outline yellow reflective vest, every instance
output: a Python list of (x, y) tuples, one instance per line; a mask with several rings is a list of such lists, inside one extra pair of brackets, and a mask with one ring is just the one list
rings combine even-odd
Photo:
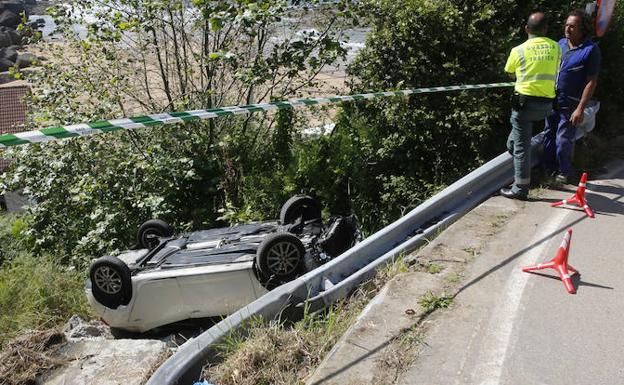
[(529, 39), (524, 43), (512, 49), (505, 66), (505, 71), (516, 75), (515, 91), (524, 95), (551, 98), (555, 98), (555, 83), (561, 60), (561, 49), (557, 42), (545, 37), (535, 37)]

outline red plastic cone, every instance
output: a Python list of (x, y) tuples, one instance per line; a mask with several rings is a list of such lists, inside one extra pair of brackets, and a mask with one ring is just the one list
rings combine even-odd
[(585, 212), (590, 218), (595, 218), (594, 214), (592, 210), (587, 203), (585, 199), (585, 192), (588, 173), (583, 173), (576, 192), (574, 196), (569, 199), (558, 202), (552, 203), (551, 206), (552, 207), (563, 205), (570, 205), (574, 204), (582, 208)]
[(522, 270), (526, 272), (551, 268), (557, 271), (569, 294), (575, 294), (576, 290), (573, 285), (571, 279), (571, 275), (580, 274), (575, 268), (568, 264), (568, 257), (572, 232), (572, 229), (568, 229), (560, 246), (555, 257), (550, 262), (524, 267)]

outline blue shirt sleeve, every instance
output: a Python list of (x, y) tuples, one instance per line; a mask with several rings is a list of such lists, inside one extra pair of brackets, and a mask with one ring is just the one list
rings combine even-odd
[(597, 75), (600, 71), (601, 62), (602, 58), (601, 57), (601, 53), (600, 49), (598, 45), (593, 45), (587, 60), (586, 69), (587, 76), (593, 76)]

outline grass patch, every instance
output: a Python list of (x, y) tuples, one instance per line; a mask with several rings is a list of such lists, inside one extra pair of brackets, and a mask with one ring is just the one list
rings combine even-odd
[(461, 282), (461, 281), (463, 278), (463, 274), (459, 272), (454, 272), (445, 276), (444, 279), (447, 283), (454, 284)]
[(432, 292), (428, 292), (420, 298), (418, 302), (420, 306), (424, 309), (429, 312), (438, 309), (443, 309), (450, 308), (453, 304), (453, 298), (446, 296), (435, 296)]
[(479, 255), (480, 251), (479, 249), (472, 247), (466, 247), (462, 249), (462, 250), (469, 254), (468, 258), (466, 260), (467, 262), (472, 261)]
[(39, 329), (50, 329), (63, 324), (72, 314), (77, 314), (86, 319), (91, 318), (91, 311), (88, 305), (84, 291), (85, 275), (54, 260), (50, 255), (34, 255), (30, 252), (24, 233), (27, 228), (27, 219), (24, 215), (2, 214), (0, 218), (0, 246), (3, 250), (4, 258), (0, 265), (0, 350), (11, 339), (30, 330)]
[(73, 314), (77, 314), (86, 319), (90, 318), (90, 311), (84, 291), (84, 275), (72, 269), (62, 266), (54, 261), (50, 257), (21, 255), (0, 267), (0, 348), (9, 339), (28, 329), (51, 328), (65, 322)]
[(291, 325), (287, 325), (273, 322), (268, 325), (257, 325), (251, 327), (248, 338), (234, 337), (219, 346), (219, 354), (221, 362), (205, 367), (202, 377), (213, 383), (228, 385), (267, 385), (298, 384), (316, 368), (325, 356), (361, 312), (363, 307), (361, 303), (351, 303), (341, 302), (323, 313), (306, 313), (303, 320)]
[(495, 216), (491, 224), (492, 227), (496, 229), (502, 227), (509, 217), (509, 215), (505, 214), (499, 214)]
[(436, 274), (442, 271), (443, 270), (443, 266), (439, 264), (433, 263), (429, 263), (427, 267), (427, 271), (431, 274)]
[[(528, 198), (532, 199), (538, 199), (542, 197), (548, 189), (548, 186), (546, 186), (540, 185), (536, 187), (529, 190)], [(555, 182), (553, 183), (557, 183), (559, 182)]]
[(425, 335), (423, 331), (418, 325), (414, 325), (402, 333), (399, 339), (399, 346), (403, 348), (411, 348), (422, 343), (425, 339)]

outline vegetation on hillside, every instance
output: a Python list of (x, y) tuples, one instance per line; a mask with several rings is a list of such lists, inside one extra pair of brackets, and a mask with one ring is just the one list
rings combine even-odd
[[(365, 233), (372, 232), (410, 210), (432, 194), (500, 152), (508, 132), (509, 90), (488, 90), (346, 103), (336, 116), (336, 127), (325, 135), (302, 135), (310, 116), (291, 110), (114, 133), (16, 148), (6, 153), (16, 161), (0, 181), (0, 189), (20, 189), (36, 203), (29, 210), (28, 220), (19, 219), (11, 226), (19, 228), (19, 243), (1, 243), (11, 262), (4, 262), (0, 275), (21, 276), (12, 268), (48, 268), (65, 279), (33, 281), (36, 285), (52, 285), (67, 279), (77, 288), (79, 279), (68, 266), (83, 270), (91, 258), (131, 246), (140, 223), (156, 216), (171, 222), (179, 231), (275, 217), (281, 204), (292, 194), (302, 192), (318, 197), (330, 213), (355, 212)], [(52, 9), (67, 43), (46, 45), (51, 58), (40, 70), (24, 75), (34, 84), (32, 126), (70, 123), (141, 113), (216, 107), (295, 97), (315, 86), (315, 77), (325, 66), (335, 64), (347, 53), (341, 42), (345, 29), (364, 20), (372, 29), (365, 46), (349, 69), (352, 91), (375, 91), (439, 85), (498, 82), (506, 80), (502, 69), (509, 50), (525, 39), (521, 28), (530, 12), (539, 8), (551, 16), (550, 37), (560, 39), (565, 15), (583, 1), (540, 1), (370, 0), (291, 7), (283, 0), (217, 2), (194, 0), (195, 12), (182, 0), (76, 1), (73, 6)], [(620, 127), (624, 79), (617, 75), (624, 62), (620, 44), (624, 39), (623, 9), (619, 7), (608, 34), (600, 40), (604, 60), (598, 94), (603, 103), (596, 133), (608, 138)], [(71, 28), (87, 14), (96, 16), (84, 35)], [(82, 311), (78, 303), (64, 303), (57, 306)], [(39, 286), (38, 292), (53, 293), (54, 288)], [(8, 287), (17, 281), (7, 278), (1, 282)], [(16, 249), (28, 251), (28, 256), (18, 257)]]
[(23, 216), (0, 214), (0, 245), (3, 253), (0, 262), (0, 349), (12, 338), (26, 330), (33, 330), (45, 328), (53, 328), (65, 322), (70, 315), (77, 314), (88, 319), (91, 314), (84, 293), (84, 273), (62, 264), (49, 254), (33, 254), (23, 235), (26, 223)]

